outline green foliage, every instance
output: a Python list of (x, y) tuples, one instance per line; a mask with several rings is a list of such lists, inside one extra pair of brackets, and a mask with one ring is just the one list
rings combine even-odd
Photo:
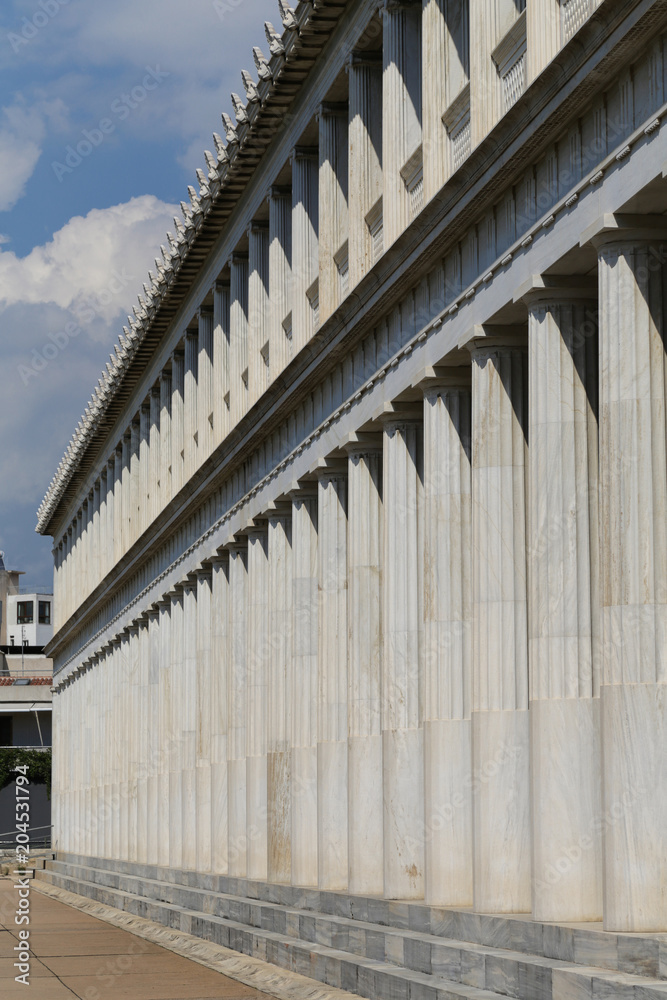
[(50, 800), (51, 784), (52, 752), (50, 747), (43, 750), (28, 749), (19, 747), (0, 748), (0, 790), (13, 783), (16, 776), (14, 769), (19, 765), (28, 767), (27, 776), (30, 784), (46, 784), (47, 794)]

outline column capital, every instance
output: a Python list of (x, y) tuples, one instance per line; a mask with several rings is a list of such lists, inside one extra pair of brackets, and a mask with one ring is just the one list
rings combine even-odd
[(198, 307), (197, 314), (198, 318), (201, 318), (202, 316), (211, 317), (213, 314), (213, 305), (207, 305), (203, 304)]
[(292, 151), (292, 160), (305, 159), (314, 159), (319, 160), (319, 148), (316, 146), (302, 146), (296, 145)]
[(381, 0), (380, 8), (388, 12), (395, 10), (422, 8), (422, 4), (421, 0)]
[(601, 216), (583, 232), (580, 238), (580, 246), (585, 246), (592, 243), (596, 249), (615, 244), (649, 243), (656, 240), (667, 240), (667, 217), (661, 215), (619, 214), (608, 213)]
[(347, 117), (349, 109), (349, 105), (347, 101), (334, 102), (330, 101), (324, 101), (319, 105), (318, 114), (321, 116)]
[(495, 353), (521, 351), (527, 351), (527, 327), (522, 326), (475, 325), (459, 342), (459, 346), (468, 350), (473, 358), (478, 355), (484, 356)]
[(534, 275), (519, 287), (514, 297), (514, 302), (524, 301), (529, 308), (535, 305), (563, 302), (596, 300), (598, 293), (598, 283), (596, 278), (580, 275)]
[(395, 424), (415, 422), (422, 420), (423, 416), (421, 401), (407, 402), (385, 401), (373, 414), (372, 420), (379, 423), (384, 427), (388, 424)]
[(269, 189), (269, 197), (274, 199), (291, 197), (291, 193), (292, 191), (291, 186), (287, 185), (272, 184)]
[(422, 390), (425, 395), (436, 394), (443, 389), (470, 389), (472, 378), (471, 365), (466, 363), (461, 365), (437, 365), (425, 367), (411, 383), (414, 387)]
[(379, 68), (382, 66), (383, 57), (381, 50), (371, 51), (357, 50), (353, 50), (350, 54), (346, 62), (346, 69), (363, 67), (365, 66)]
[(343, 447), (349, 456), (363, 454), (381, 453), (383, 448), (382, 434), (379, 432), (351, 432), (346, 438)]
[(345, 458), (329, 457), (324, 457), (317, 460), (312, 470), (318, 481), (337, 479), (347, 476), (347, 461)]
[(225, 290), (229, 290), (230, 286), (230, 278), (217, 278), (213, 284), (212, 290), (219, 292)]
[(246, 535), (237, 532), (230, 536), (228, 540), (224, 543), (224, 550), (226, 550), (229, 555), (233, 554), (235, 555), (242, 554), (247, 552), (248, 540)]
[(269, 227), (269, 220), (254, 220), (253, 218), (247, 228), (247, 235), (262, 233), (268, 233)]

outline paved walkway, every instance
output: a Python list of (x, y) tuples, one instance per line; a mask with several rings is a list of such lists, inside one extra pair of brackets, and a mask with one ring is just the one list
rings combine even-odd
[(5, 1000), (21, 997), (31, 1000), (176, 1000), (273, 1000), (269, 996), (94, 917), (35, 891), (30, 891), (30, 974), (29, 987), (14, 981), (20, 971), (14, 968), (20, 928), (15, 922), (18, 897), (14, 879), (0, 878), (0, 997)]

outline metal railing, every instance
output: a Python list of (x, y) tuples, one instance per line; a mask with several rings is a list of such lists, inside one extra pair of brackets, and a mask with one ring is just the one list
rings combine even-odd
[[(47, 848), (51, 846), (52, 840), (52, 825), (29, 827), (27, 831), (30, 837), (29, 844), (30, 847), (36, 847)], [(11, 847), (15, 846), (16, 830), (0, 833), (0, 847)], [(33, 837), (32, 835), (33, 831), (48, 831)]]

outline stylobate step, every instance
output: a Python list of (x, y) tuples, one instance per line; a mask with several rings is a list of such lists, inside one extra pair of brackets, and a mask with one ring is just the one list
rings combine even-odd
[(152, 887), (153, 883), (222, 894), (235, 899), (303, 910), (318, 916), (328, 915), (353, 921), (376, 924), (384, 928), (395, 928), (532, 955), (643, 976), (667, 979), (667, 934), (617, 934), (604, 931), (601, 924), (550, 924), (532, 920), (529, 915), (479, 914), (467, 909), (433, 906), (417, 901), (391, 900), (199, 872), (69, 854), (58, 854), (59, 864), (73, 864), (95, 873), (94, 881), (123, 876), (138, 878)]
[[(320, 980), (371, 997), (426, 997), (469, 996), (461, 988), (483, 990), (490, 996), (510, 996), (525, 1000), (567, 1000), (571, 997), (662, 997), (667, 997), (667, 984), (663, 981), (499, 949), (341, 918), (332, 918), (247, 899), (231, 900), (214, 893), (121, 875), (55, 863), (43, 874), (46, 881), (77, 893), (266, 960)], [(94, 876), (100, 876), (105, 883), (118, 880), (126, 885), (101, 885)], [(61, 867), (78, 868), (77, 874), (54, 871)], [(332, 931), (353, 929), (353, 939)], [(239, 920), (229, 916), (235, 904), (235, 915), (246, 919)], [(307, 940), (319, 931), (321, 940)], [(254, 910), (255, 922), (248, 921)]]

